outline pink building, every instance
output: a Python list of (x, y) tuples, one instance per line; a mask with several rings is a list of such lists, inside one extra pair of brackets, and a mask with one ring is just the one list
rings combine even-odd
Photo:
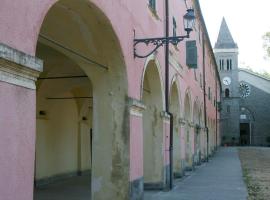
[[(192, 169), (194, 165), (204, 161), (220, 143), (218, 102), (220, 101), (220, 82), (213, 52), (199, 5), (198, 0), (177, 1), (173, 0), (169, 1), (169, 35), (185, 35), (183, 17), (187, 9), (191, 7), (195, 10), (196, 22), (189, 38), (176, 45), (169, 45), (168, 105), (172, 118), (166, 110), (165, 55), (163, 46), (146, 58), (134, 58), (134, 38), (165, 37), (165, 1), (125, 0), (2, 0), (0, 10), (0, 123), (0, 200), (32, 200), (34, 193), (38, 193), (40, 187), (45, 187), (58, 181), (77, 176), (90, 176), (90, 199), (101, 200), (143, 199), (143, 189), (168, 189), (173, 177), (183, 176), (185, 170)], [(197, 51), (197, 66), (188, 67), (186, 63), (186, 49), (187, 41), (192, 41)], [(136, 49), (137, 54), (145, 54), (153, 49), (152, 45), (137, 44)], [(175, 122), (170, 124), (170, 118)]]

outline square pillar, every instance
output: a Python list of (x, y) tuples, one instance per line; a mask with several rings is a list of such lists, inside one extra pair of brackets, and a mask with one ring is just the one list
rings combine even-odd
[(168, 113), (164, 111), (164, 112), (161, 113), (161, 116), (163, 120), (163, 140), (164, 148), (163, 146), (164, 164), (164, 174), (165, 182), (164, 189), (166, 190), (170, 188), (170, 179), (174, 177), (172, 177), (170, 176), (171, 164), (172, 164), (170, 160), (170, 115), (166, 114)]
[(146, 108), (142, 102), (138, 100), (130, 98), (129, 100), (130, 122), (130, 177), (130, 200), (142, 200), (143, 198), (144, 187), (143, 172), (143, 117), (143, 112)]
[(43, 67), (43, 63), (41, 60), (9, 47), (3, 44), (0, 44), (0, 131), (0, 195), (1, 199), (10, 200), (33, 200), (34, 170), (36, 122), (36, 89), (35, 82)]

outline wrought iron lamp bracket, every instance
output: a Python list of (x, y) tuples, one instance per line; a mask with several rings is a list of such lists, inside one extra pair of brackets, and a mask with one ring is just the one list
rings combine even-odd
[[(134, 45), (133, 43), (134, 53), (134, 58), (145, 58), (149, 56), (153, 53), (160, 47), (167, 43), (169, 44), (177, 45), (186, 38), (189, 38), (189, 33), (186, 35), (182, 36), (164, 37), (154, 38), (138, 39), (134, 39)], [(153, 50), (152, 50), (148, 53), (146, 55), (142, 55), (138, 54), (136, 50), (136, 45), (143, 43), (147, 46), (150, 44), (151, 44), (155, 46)]]

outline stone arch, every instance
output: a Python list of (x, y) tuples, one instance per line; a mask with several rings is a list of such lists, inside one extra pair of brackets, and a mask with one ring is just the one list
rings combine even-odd
[(170, 88), (170, 92), (169, 92), (171, 95), (171, 91), (173, 87), (174, 84), (177, 88), (180, 107), (182, 106), (182, 100), (181, 102), (182, 97), (180, 83), (180, 76), (178, 74), (174, 74), (173, 78), (171, 79)]
[[(58, 163), (57, 170), (53, 169), (51, 173), (47, 173), (43, 176), (38, 178), (57, 176), (68, 173), (75, 175), (90, 171), (91, 175), (91, 187), (89, 186), (89, 196), (93, 199), (127, 199), (129, 194), (129, 125), (129, 115), (127, 105), (128, 86), (125, 63), (119, 41), (109, 20), (97, 6), (87, 0), (58, 0), (49, 10), (44, 19), (37, 43), (36, 55), (44, 60), (44, 71), (41, 75), (42, 78), (57, 77), (59, 79), (39, 79), (37, 94), (37, 114), (39, 118), (37, 122), (37, 149), (37, 157), (46, 154), (54, 159), (54, 155), (48, 154), (48, 144), (57, 149), (61, 147), (51, 141), (67, 141), (66, 128), (72, 125), (72, 133), (69, 139), (74, 145), (70, 150), (70, 156), (63, 156), (63, 161)], [(60, 140), (49, 139), (42, 133), (47, 131), (50, 124), (62, 129), (57, 133), (52, 129), (54, 135), (62, 133)], [(48, 110), (48, 120), (39, 115), (42, 110)], [(68, 162), (72, 163), (69, 168), (64, 170), (64, 165)], [(64, 152), (68, 145), (64, 143), (60, 152)], [(64, 113), (71, 110), (69, 114), (63, 114), (65, 118), (61, 118), (60, 113)], [(36, 167), (40, 165), (40, 159), (36, 159)], [(50, 162), (51, 167), (57, 164)], [(53, 104), (54, 112), (49, 104)], [(92, 145), (88, 143), (92, 137)], [(90, 129), (93, 134), (91, 138)], [(90, 158), (93, 162), (89, 163)], [(36, 172), (40, 169), (36, 168)]]
[(165, 183), (164, 168), (164, 148), (163, 123), (162, 114), (164, 109), (162, 86), (162, 81), (157, 63), (155, 60), (150, 60), (147, 64), (143, 77), (142, 90), (142, 100), (146, 108), (143, 113), (143, 144), (144, 166), (144, 189), (159, 189), (163, 188)]
[(245, 106), (241, 106), (240, 109), (240, 117), (239, 115), (240, 123), (240, 133), (239, 144), (244, 146), (247, 145), (252, 145), (257, 143), (253, 141), (257, 140), (256, 139), (254, 132), (253, 134), (254, 129), (254, 125), (255, 119), (254, 114), (249, 107)]
[(188, 120), (190, 123), (192, 120), (192, 109), (191, 98), (190, 89), (188, 88), (185, 93), (184, 104), (184, 112), (185, 120)]
[(181, 177), (183, 174), (183, 166), (181, 156), (181, 127), (179, 122), (181, 115), (180, 89), (179, 85), (177, 81), (177, 76), (175, 76), (171, 85), (170, 90), (170, 100), (169, 109), (170, 111), (173, 115), (173, 169), (174, 177), (177, 178)]
[[(154, 54), (151, 55), (146, 58), (146, 59), (143, 70), (141, 78), (140, 99), (143, 99), (143, 85), (145, 80), (145, 76), (147, 68), (149, 65), (150, 64), (154, 64), (156, 67), (160, 81), (161, 86), (162, 98), (163, 99), (165, 99), (165, 93), (163, 77), (160, 63), (159, 61)], [(165, 110), (165, 102), (163, 102), (163, 110)]]

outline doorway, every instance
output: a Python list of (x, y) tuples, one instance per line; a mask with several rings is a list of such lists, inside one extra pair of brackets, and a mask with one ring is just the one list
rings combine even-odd
[(240, 145), (242, 146), (246, 146), (250, 145), (250, 124), (248, 123), (240, 123)]

